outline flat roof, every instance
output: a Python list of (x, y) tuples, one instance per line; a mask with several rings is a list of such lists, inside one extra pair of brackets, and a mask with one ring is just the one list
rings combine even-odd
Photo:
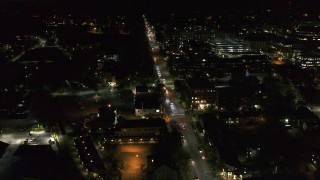
[(52, 153), (54, 153), (54, 151), (52, 149), (51, 145), (20, 145), (13, 155), (13, 156), (17, 156), (30, 158), (41, 158), (46, 157)]
[(80, 158), (83, 162), (86, 167), (87, 167), (89, 171), (94, 171), (94, 169), (96, 169), (100, 171), (106, 171), (106, 169), (95, 147), (93, 143), (93, 142), (89, 136), (84, 136), (74, 140), (75, 142), (76, 147), (80, 156)]
[(215, 88), (214, 84), (209, 81), (208, 79), (204, 78), (191, 78), (186, 80), (188, 85), (191, 89), (204, 89)]
[(159, 95), (155, 94), (143, 94), (141, 95), (137, 95), (135, 98), (135, 108), (140, 109), (153, 109), (160, 108), (160, 106)]
[(165, 127), (165, 120), (160, 118), (154, 118), (152, 119), (143, 119), (131, 120), (127, 120), (123, 121), (121, 125), (119, 126), (122, 128), (131, 128), (148, 127)]
[(148, 91), (148, 86), (144, 86), (140, 85), (141, 86), (136, 86), (136, 93), (147, 93)]

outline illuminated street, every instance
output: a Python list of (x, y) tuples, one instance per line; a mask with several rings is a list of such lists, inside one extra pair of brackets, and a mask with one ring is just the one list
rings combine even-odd
[(201, 158), (200, 154), (197, 148), (200, 144), (192, 127), (191, 124), (193, 120), (191, 116), (186, 114), (180, 103), (179, 99), (176, 95), (174, 88), (172, 76), (170, 76), (169, 71), (167, 67), (165, 59), (163, 56), (159, 55), (155, 47), (156, 43), (153, 35), (152, 35), (152, 28), (148, 28), (149, 25), (146, 21), (146, 28), (148, 32), (147, 33), (151, 33), (148, 37), (149, 37), (150, 45), (153, 49), (153, 52), (158, 55), (154, 56), (156, 69), (158, 73), (158, 78), (162, 80), (162, 82), (166, 85), (167, 89), (167, 98), (165, 101), (165, 105), (171, 118), (171, 121), (175, 121), (178, 124), (184, 124), (186, 128), (181, 130), (182, 135), (184, 135), (186, 141), (183, 146), (189, 152), (191, 157), (190, 166), (191, 174), (189, 170), (188, 172), (189, 180), (191, 180), (195, 177), (199, 177), (199, 179), (211, 180), (215, 178), (213, 178), (213, 172), (210, 168), (206, 160)]

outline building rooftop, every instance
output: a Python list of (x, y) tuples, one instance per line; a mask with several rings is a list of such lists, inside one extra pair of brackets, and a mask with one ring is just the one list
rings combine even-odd
[(186, 80), (189, 87), (194, 90), (195, 89), (208, 89), (213, 88), (215, 87), (213, 83), (211, 83), (208, 79), (204, 78), (191, 78)]
[(142, 86), (136, 86), (136, 94), (143, 93), (148, 93), (148, 86), (144, 86), (140, 85)]
[(270, 60), (270, 57), (268, 55), (258, 54), (260, 53), (256, 53), (254, 54), (243, 54), (241, 57), (241, 59), (250, 59), (265, 60)]
[(5, 152), (6, 148), (10, 145), (4, 142), (0, 141), (0, 159), (2, 157)]
[(77, 149), (80, 156), (81, 161), (83, 162), (86, 167), (90, 171), (99, 170), (97, 171), (106, 173), (106, 169), (95, 147), (93, 143), (93, 142), (89, 136), (85, 136), (74, 140), (75, 141), (75, 145)]
[(52, 153), (54, 153), (54, 152), (51, 147), (51, 145), (20, 145), (13, 155), (14, 156), (18, 156), (22, 158), (42, 158), (46, 157)]
[(57, 179), (55, 172), (58, 170), (56, 164), (54, 151), (52, 150), (51, 145), (20, 145), (13, 155), (13, 166), (12, 164), (14, 175), (13, 173), (14, 179), (45, 179), (52, 180)]
[(246, 36), (246, 40), (251, 41), (271, 41), (272, 39), (269, 34), (265, 33), (253, 33), (251, 34), (250, 34)]
[(310, 57), (315, 58), (316, 57), (320, 57), (320, 52), (316, 51), (306, 50), (307, 51), (302, 51), (301, 56), (304, 57)]
[(317, 116), (306, 107), (299, 107), (295, 112), (295, 114), (296, 118), (309, 119), (316, 120), (320, 121), (319, 117)]
[(244, 116), (239, 112), (219, 112), (218, 115), (219, 119), (223, 120), (231, 118), (233, 119), (236, 118), (241, 118)]
[(131, 128), (148, 127), (165, 127), (165, 120), (160, 118), (155, 118), (153, 119), (145, 119), (131, 120), (127, 120), (123, 121), (123, 123), (119, 126), (122, 128)]
[(157, 94), (143, 94), (141, 95), (137, 95), (135, 98), (135, 108), (138, 109), (156, 109), (160, 108), (159, 95)]

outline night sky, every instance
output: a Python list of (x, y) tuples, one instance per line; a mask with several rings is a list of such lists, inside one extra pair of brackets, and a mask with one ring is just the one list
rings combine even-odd
[(222, 0), (178, 0), (140, 0), (0, 0), (0, 2), (14, 2), (43, 3), (56, 2), (74, 5), (83, 5), (90, 6), (103, 5), (120, 9), (125, 8), (145, 8), (154, 10), (165, 9), (163, 10), (174, 9), (186, 9), (184, 8), (192, 9), (196, 8), (203, 9), (231, 9), (229, 8), (236, 9), (259, 8), (274, 7), (284, 8), (287, 7), (290, 2), (294, 4), (308, 8), (315, 8), (319, 9), (320, 1), (318, 0)]

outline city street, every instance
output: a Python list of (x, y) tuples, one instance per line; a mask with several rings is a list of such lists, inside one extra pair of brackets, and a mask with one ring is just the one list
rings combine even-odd
[(160, 55), (157, 50), (158, 46), (154, 35), (155, 33), (153, 28), (151, 28), (149, 24), (145, 18), (145, 23), (147, 31), (150, 46), (154, 55), (155, 66), (159, 79), (166, 85), (167, 89), (167, 99), (165, 100), (165, 104), (171, 118), (171, 121), (175, 121), (179, 126), (183, 125), (183, 128), (181, 128), (181, 132), (185, 139), (184, 147), (189, 153), (191, 157), (190, 166), (190, 171), (186, 172), (190, 180), (196, 179), (197, 178), (201, 180), (214, 180), (213, 173), (208, 164), (204, 152), (200, 153), (197, 148), (200, 144), (193, 129), (191, 125), (192, 121), (193, 121), (192, 116), (186, 114), (180, 103), (180, 99), (176, 95), (173, 83), (174, 79), (170, 75), (169, 71), (166, 65), (166, 61), (164, 57)]
[(35, 45), (29, 49), (25, 51), (23, 51), (18, 55), (14, 57), (11, 61), (14, 62), (21, 58), (27, 51), (32, 50), (39, 48), (45, 47), (46, 43), (46, 39), (44, 39), (40, 37), (36, 36), (32, 36), (32, 39), (34, 39), (38, 40), (38, 44)]

